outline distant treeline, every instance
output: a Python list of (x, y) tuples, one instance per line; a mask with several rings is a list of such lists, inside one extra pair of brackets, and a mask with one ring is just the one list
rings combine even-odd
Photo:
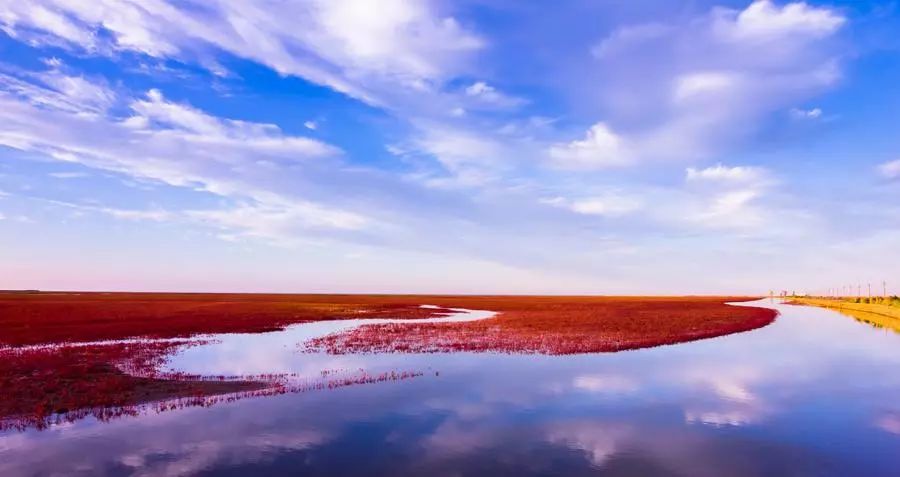
[(846, 301), (853, 303), (878, 304), (900, 307), (900, 297), (896, 296), (891, 296), (889, 297), (852, 297), (842, 298)]

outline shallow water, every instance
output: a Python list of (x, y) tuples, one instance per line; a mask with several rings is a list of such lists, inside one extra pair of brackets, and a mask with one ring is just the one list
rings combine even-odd
[(755, 304), (777, 308), (783, 314), (770, 326), (750, 332), (690, 343), (617, 353), (568, 356), (480, 354), (389, 354), (334, 356), (298, 352), (298, 344), (310, 337), (334, 330), (335, 323), (300, 325), (281, 333), (219, 336), (217, 344), (188, 349), (168, 362), (170, 369), (203, 374), (295, 373), (295, 379), (321, 379), (323, 369), (339, 373), (398, 371), (422, 371), (416, 378), (255, 399), (101, 422), (88, 419), (42, 431), (0, 432), (0, 475), (423, 475), (693, 475), (704, 476), (833, 475), (900, 476), (900, 334), (874, 328), (829, 310), (762, 302)]

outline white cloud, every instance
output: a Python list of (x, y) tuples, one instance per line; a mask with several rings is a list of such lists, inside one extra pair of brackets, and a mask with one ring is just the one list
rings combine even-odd
[(780, 8), (769, 0), (757, 0), (734, 17), (734, 11), (720, 10), (720, 18), (716, 25), (718, 33), (730, 39), (738, 41), (770, 42), (792, 40), (797, 41), (806, 38), (820, 38), (830, 35), (843, 25), (846, 19), (836, 12), (827, 8), (815, 7), (803, 2), (790, 3)]
[(703, 160), (739, 146), (760, 131), (767, 116), (803, 102), (836, 85), (841, 77), (841, 53), (834, 39), (846, 19), (835, 9), (798, 3), (777, 6), (767, 1), (757, 1), (743, 10), (715, 8), (709, 14), (663, 24), (653, 23), (619, 28), (598, 43), (594, 50), (595, 64), (588, 82), (572, 89), (582, 94), (580, 101), (597, 101), (607, 131), (615, 131), (620, 143), (629, 144), (630, 163), (667, 160)]
[(251, 204), (231, 210), (185, 214), (157, 210), (141, 211), (97, 207), (92, 210), (123, 219), (164, 221), (187, 217), (234, 229), (246, 235), (270, 238), (280, 231), (296, 237), (312, 229), (358, 229), (371, 221), (358, 214), (297, 197), (294, 184), (278, 192), (273, 191), (272, 171), (277, 176), (279, 164), (289, 167), (315, 159), (332, 157), (341, 152), (337, 148), (312, 139), (284, 134), (277, 126), (222, 118), (210, 115), (189, 105), (167, 101), (161, 92), (152, 89), (144, 98), (130, 101), (131, 116), (123, 120), (97, 115), (87, 117), (72, 109), (70, 103), (42, 100), (52, 92), (38, 85), (26, 83), (29, 87), (14, 89), (15, 96), (0, 91), (0, 145), (41, 154), (95, 168), (126, 174), (137, 178), (156, 180), (173, 186), (188, 187)]
[(132, 51), (158, 58), (207, 58), (211, 48), (218, 48), (240, 57), (259, 62), (283, 74), (296, 75), (370, 102), (377, 102), (376, 96), (391, 95), (393, 89), (427, 88), (430, 83), (439, 82), (463, 64), (465, 53), (481, 48), (485, 41), (462, 27), (454, 17), (440, 14), (428, 1), (307, 0), (274, 4), (266, 0), (234, 2), (222, 0), (207, 2), (200, 9), (195, 5), (158, 0), (149, 2), (133, 0), (82, 2), (54, 0), (42, 3), (8, 1), (0, 2), (0, 26), (9, 33), (35, 42), (54, 43), (101, 53), (121, 50)]
[(702, 169), (690, 168), (686, 168), (686, 179), (689, 181), (725, 181), (742, 183), (758, 182), (765, 178), (766, 174), (765, 170), (761, 168), (745, 166), (737, 166), (731, 167), (720, 164)]
[(593, 47), (591, 50), (592, 55), (598, 58), (602, 58), (614, 54), (618, 54), (632, 46), (650, 40), (659, 38), (670, 32), (671, 27), (667, 25), (659, 23), (651, 23), (642, 25), (628, 26), (616, 30), (609, 36)]
[(822, 109), (818, 108), (806, 109), (796, 108), (792, 108), (790, 111), (791, 116), (796, 119), (801, 120), (813, 120), (822, 118), (823, 114)]
[(523, 99), (507, 95), (499, 91), (494, 87), (482, 81), (478, 81), (465, 88), (465, 93), (468, 97), (477, 99), (479, 102), (499, 107), (513, 107), (518, 106), (524, 103)]
[(738, 87), (740, 83), (740, 77), (734, 73), (714, 71), (707, 71), (705, 72), (693, 72), (685, 74), (676, 78), (675, 83), (674, 99), (678, 102), (682, 102), (693, 98), (705, 96), (719, 96), (727, 93)]
[(48, 58), (44, 58), (40, 61), (47, 66), (54, 69), (61, 67), (63, 64), (62, 60), (57, 57), (50, 57)]
[(290, 245), (307, 241), (306, 232), (311, 229), (323, 229), (353, 231), (361, 230), (372, 223), (365, 217), (345, 211), (330, 209), (321, 205), (306, 201), (285, 198), (274, 194), (265, 194), (264, 200), (253, 203), (243, 203), (235, 206), (216, 209), (194, 210), (167, 210), (156, 207), (148, 209), (126, 209), (94, 204), (74, 203), (55, 200), (37, 199), (43, 202), (77, 211), (102, 214), (118, 219), (133, 221), (174, 222), (195, 223), (210, 226), (223, 231), (222, 237), (231, 240), (239, 238), (255, 238), (282, 245)]
[(174, 216), (172, 213), (164, 210), (130, 210), (105, 207), (95, 209), (98, 211), (120, 219), (131, 220), (146, 220), (160, 222), (171, 220)]
[(640, 208), (640, 202), (632, 199), (617, 197), (601, 197), (599, 198), (591, 198), (578, 200), (571, 202), (571, 208), (573, 211), (581, 214), (592, 215), (615, 216), (622, 215), (632, 212)]
[(422, 149), (432, 154), (447, 167), (452, 169), (461, 165), (471, 163), (489, 163), (501, 153), (498, 145), (482, 138), (464, 131), (444, 129), (431, 129), (418, 143)]
[(630, 153), (627, 149), (622, 138), (615, 133), (603, 122), (593, 125), (587, 132), (584, 139), (561, 144), (552, 145), (547, 152), (553, 165), (567, 169), (593, 169), (606, 167), (628, 165), (631, 161)]
[(599, 195), (574, 199), (569, 199), (562, 197), (555, 197), (541, 200), (540, 202), (549, 205), (566, 209), (578, 214), (603, 216), (610, 217), (617, 217), (629, 214), (642, 208), (642, 202), (636, 198), (612, 192), (608, 192), (603, 194)]
[(476, 82), (466, 88), (466, 94), (470, 96), (481, 96), (488, 95), (492, 94), (496, 92), (494, 88), (490, 86), (483, 82)]
[(318, 124), (314, 121), (310, 120), (304, 122), (304, 127), (305, 127), (310, 130), (315, 130), (318, 128)]
[(750, 229), (758, 229), (767, 223), (766, 219), (774, 217), (777, 213), (768, 209), (760, 203), (775, 182), (771, 178), (767, 170), (758, 167), (742, 166), (731, 167), (720, 164), (702, 169), (687, 168), (685, 181), (692, 187), (689, 192), (695, 196), (695, 205), (690, 207), (684, 217), (688, 222), (711, 228)]
[(900, 160), (896, 160), (884, 163), (877, 167), (881, 175), (889, 179), (893, 179), (900, 178)]
[(75, 203), (63, 201), (46, 199), (36, 199), (36, 200), (56, 206), (73, 209), (78, 216), (85, 212), (97, 213), (107, 215), (119, 219), (135, 221), (146, 221), (163, 222), (173, 220), (177, 218), (177, 214), (172, 212), (157, 208), (145, 210), (133, 209), (124, 209), (92, 204)]
[[(470, 95), (446, 84), (450, 80), (478, 74), (471, 56), (487, 44), (467, 23), (456, 18), (451, 5), (429, 0), (391, 0), (375, 3), (364, 0), (300, 0), (288, 3), (257, 0), (238, 2), (215, 0), (199, 5), (185, 2), (121, 0), (90, 3), (48, 0), (40, 6), (67, 19), (74, 35), (35, 21), (29, 13), (38, 7), (0, 0), (0, 24), (23, 40), (38, 44), (54, 43), (79, 52), (115, 57), (120, 51), (134, 52), (162, 60), (171, 59), (199, 64), (215, 72), (220, 69), (216, 56), (222, 52), (260, 63), (281, 74), (301, 77), (374, 105), (397, 111), (399, 116), (414, 121), (411, 140), (403, 141), (408, 149), (435, 157), (448, 175), (427, 174), (427, 184), (441, 187), (490, 183), (501, 161), (485, 135), (466, 131), (449, 133), (465, 140), (459, 145), (448, 144), (435, 129), (450, 129), (439, 123), (448, 118), (448, 111), (495, 109), (520, 104), (522, 100), (505, 94), (485, 83)], [(225, 167), (251, 167), (250, 155), (260, 155), (256, 162), (281, 164), (314, 156), (335, 155), (337, 149), (307, 138), (286, 135), (272, 125), (250, 124), (200, 114), (189, 106), (170, 101), (152, 91), (145, 98), (129, 103), (133, 116), (116, 125), (133, 129), (133, 133), (166, 149), (189, 148), (209, 160), (210, 165), (176, 165), (168, 156), (156, 155), (141, 162), (140, 171), (153, 177), (164, 176), (181, 186), (192, 180), (183, 170), (198, 167), (209, 173), (212, 164), (225, 163)], [(53, 150), (47, 146), (46, 153), (81, 161), (73, 150)], [(22, 145), (23, 139), (8, 136), (6, 141)], [(176, 157), (181, 151), (165, 151)], [(417, 128), (418, 121), (429, 124)]]
[(149, 90), (145, 99), (133, 101), (130, 106), (134, 114), (124, 122), (136, 132), (208, 146), (228, 148), (232, 155), (239, 150), (251, 151), (260, 154), (260, 158), (281, 158), (290, 161), (313, 157), (321, 157), (338, 154), (339, 149), (313, 139), (302, 137), (285, 135), (276, 125), (224, 119), (209, 115), (188, 105), (167, 101), (159, 90)]
[[(222, 70), (217, 58), (222, 52), (259, 63), (283, 75), (293, 75), (328, 87), (375, 106), (393, 110), (400, 117), (436, 125), (412, 130), (412, 137), (431, 137), (431, 130), (455, 108), (496, 109), (521, 103), (490, 86), (474, 97), (446, 85), (450, 80), (478, 74), (473, 54), (483, 49), (487, 42), (465, 22), (456, 18), (450, 4), (428, 0), (299, 0), (291, 3), (265, 0), (190, 2), (124, 0), (89, 2), (46, 0), (40, 5), (0, 0), (0, 27), (33, 44), (55, 44), (77, 52), (116, 57), (120, 51), (132, 52), (160, 60), (173, 60), (200, 65), (217, 74)], [(253, 152), (267, 150), (278, 158), (262, 157), (259, 163), (286, 162), (288, 153), (297, 152), (296, 157), (337, 152), (335, 148), (308, 139), (285, 135), (272, 126), (246, 124), (194, 115), (190, 108), (151, 95), (130, 105), (136, 114), (120, 124), (154, 137), (154, 142), (193, 148), (203, 142), (198, 154), (215, 154), (230, 163), (242, 162)], [(451, 168), (450, 177), (432, 177), (431, 185), (484, 184), (491, 176), (479, 163), (483, 158), (469, 158), (429, 139), (430, 149), (437, 149), (443, 166)], [(41, 8), (67, 20), (65, 29), (37, 21), (32, 13)], [(140, 166), (144, 171), (154, 168), (153, 175), (170, 174), (171, 160), (155, 157)], [(242, 160), (228, 161), (238, 150)], [(72, 155), (72, 151), (53, 151), (58, 155)], [(10, 137), (8, 142), (22, 142)]]
[(705, 209), (689, 217), (690, 220), (705, 224), (714, 227), (748, 227), (753, 228), (761, 225), (763, 218), (762, 212), (753, 206), (753, 202), (761, 196), (760, 191), (753, 189), (740, 189), (722, 193), (713, 197)]
[(688, 231), (692, 234), (707, 234), (711, 237), (781, 237), (796, 234), (809, 226), (812, 219), (777, 186), (781, 183), (767, 168), (749, 166), (731, 166), (720, 164), (703, 168), (686, 168), (683, 184), (672, 186), (654, 186), (613, 182), (604, 189), (595, 183), (601, 178), (593, 178), (583, 183), (545, 189), (553, 193), (537, 201), (542, 204), (566, 210), (578, 215), (622, 218), (615, 230), (626, 235), (637, 230), (655, 229), (664, 231), (679, 230)]
[(84, 172), (54, 172), (49, 174), (52, 177), (59, 179), (75, 179), (87, 177), (90, 175)]
[(438, 18), (426, 2), (394, 0), (375, 3), (364, 0), (337, 1), (325, 0), (314, 2), (321, 36), (340, 46), (334, 50), (326, 50), (326, 55), (331, 56), (339, 64), (349, 64), (362, 69), (392, 74), (396, 72), (418, 79), (438, 78), (442, 75), (441, 54), (445, 52), (462, 51), (480, 48), (483, 44), (482, 40), (464, 31), (453, 17)]
[(42, 31), (55, 36), (62, 40), (81, 45), (87, 49), (93, 49), (95, 44), (95, 36), (93, 32), (78, 25), (56, 9), (35, 3), (25, 2), (17, 2), (13, 0), (0, 3), (0, 24), (3, 30), (15, 38), (19, 29), (23, 27)]
[(485, 136), (463, 129), (450, 128), (439, 125), (420, 125), (421, 136), (412, 142), (411, 149), (434, 158), (449, 175), (429, 175), (425, 181), (427, 185), (439, 187), (466, 187), (483, 185), (497, 178), (499, 173), (508, 167), (507, 159), (510, 154), (504, 145)]
[(95, 116), (105, 112), (115, 101), (115, 93), (108, 88), (102, 79), (89, 79), (82, 76), (69, 76), (58, 70), (52, 70), (39, 73), (24, 74), (19, 77), (0, 73), (0, 89), (26, 100), (36, 105), (73, 112), (85, 117)]
[(313, 203), (301, 201), (290, 201), (274, 198), (272, 200), (254, 205), (246, 204), (230, 209), (187, 211), (186, 215), (190, 218), (245, 236), (272, 240), (286, 243), (303, 237), (303, 230), (310, 228), (318, 228), (348, 230), (359, 230), (370, 224), (367, 219), (357, 214), (327, 208)]
[(102, 85), (98, 85), (82, 76), (67, 76), (55, 71), (38, 76), (44, 83), (50, 86), (59, 93), (72, 100), (81, 106), (94, 112), (100, 112), (104, 111), (114, 103), (114, 94)]

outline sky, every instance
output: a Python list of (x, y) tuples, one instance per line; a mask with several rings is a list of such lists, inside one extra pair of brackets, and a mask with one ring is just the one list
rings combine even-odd
[(181, 0), (0, 0), (0, 289), (193, 291), (616, 294), (756, 294), (776, 290), (811, 292), (858, 284), (900, 291), (900, 3), (891, 1), (783, 2), (779, 1), (565, 0), (559, 2), (399, 0)]

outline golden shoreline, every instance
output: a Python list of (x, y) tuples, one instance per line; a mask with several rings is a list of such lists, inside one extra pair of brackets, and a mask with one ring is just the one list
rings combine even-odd
[(879, 328), (890, 329), (900, 334), (900, 307), (882, 303), (856, 303), (845, 298), (839, 298), (835, 299), (825, 298), (794, 297), (789, 300), (790, 304), (814, 306), (832, 309), (860, 321)]

